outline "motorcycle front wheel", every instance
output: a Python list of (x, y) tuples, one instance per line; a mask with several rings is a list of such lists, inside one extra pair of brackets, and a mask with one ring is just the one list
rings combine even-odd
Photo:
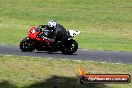
[(30, 38), (25, 37), (27, 38), (25, 38), (21, 41), (19, 46), (23, 53), (24, 52), (33, 52), (31, 51), (35, 50), (34, 45), (34, 41), (29, 39)]

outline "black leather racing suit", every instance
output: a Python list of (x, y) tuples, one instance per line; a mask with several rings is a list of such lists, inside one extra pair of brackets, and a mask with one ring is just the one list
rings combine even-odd
[(66, 29), (61, 25), (59, 24), (57, 24), (55, 28), (52, 28), (47, 25), (42, 25), (38, 26), (41, 28), (48, 29), (50, 31), (48, 35), (49, 41), (51, 39), (55, 41), (53, 42), (61, 41), (66, 42), (64, 41), (68, 40), (68, 37)]

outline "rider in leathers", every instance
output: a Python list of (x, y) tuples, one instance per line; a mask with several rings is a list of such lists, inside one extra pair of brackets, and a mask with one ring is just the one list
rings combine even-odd
[(63, 42), (61, 41), (66, 42), (64, 41), (68, 40), (68, 37), (66, 29), (61, 25), (56, 23), (58, 22), (54, 21), (56, 20), (52, 20), (50, 21), (49, 21), (47, 25), (40, 25), (39, 28), (44, 28), (44, 31), (46, 29), (50, 31), (47, 37), (48, 40), (54, 43), (51, 43), (53, 44), (48, 46), (51, 47), (54, 45), (55, 42), (56, 44), (58, 41)]

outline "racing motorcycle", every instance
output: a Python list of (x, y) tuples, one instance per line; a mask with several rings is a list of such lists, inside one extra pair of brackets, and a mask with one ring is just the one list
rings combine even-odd
[[(32, 52), (33, 50), (42, 51), (48, 51), (52, 50), (52, 52), (56, 52), (60, 51), (64, 54), (65, 54), (69, 55), (74, 53), (76, 52), (78, 48), (78, 43), (72, 38), (74, 37), (79, 34), (80, 34), (80, 31), (70, 30), (67, 31), (68, 39), (68, 40), (64, 42), (62, 41), (53, 42), (48, 40), (47, 36), (49, 32), (49, 30), (44, 29), (43, 34), (43, 36), (40, 36), (41, 32), (42, 34), (42, 29), (39, 28), (35, 26), (33, 26), (29, 29), (27, 37), (25, 38), (21, 41), (19, 46), (22, 52)], [(51, 46), (48, 45), (53, 45)]]

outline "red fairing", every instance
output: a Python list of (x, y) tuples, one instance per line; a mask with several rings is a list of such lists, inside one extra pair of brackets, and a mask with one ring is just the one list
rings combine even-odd
[(35, 26), (31, 26), (31, 29), (30, 27), (29, 32), (33, 31), (31, 30), (38, 28)]
[(36, 31), (37, 27), (36, 26), (32, 26), (29, 30), (28, 34), (28, 38), (33, 39), (40, 41), (46, 42), (48, 44), (52, 43), (50, 41), (46, 39), (39, 38), (35, 37), (38, 36), (36, 35), (40, 33)]
[[(28, 35), (28, 37), (32, 39), (36, 39), (36, 35), (40, 32), (37, 32), (35, 31), (37, 27), (36, 26), (32, 26), (29, 30)], [(40, 40), (39, 38), (38, 40)]]

